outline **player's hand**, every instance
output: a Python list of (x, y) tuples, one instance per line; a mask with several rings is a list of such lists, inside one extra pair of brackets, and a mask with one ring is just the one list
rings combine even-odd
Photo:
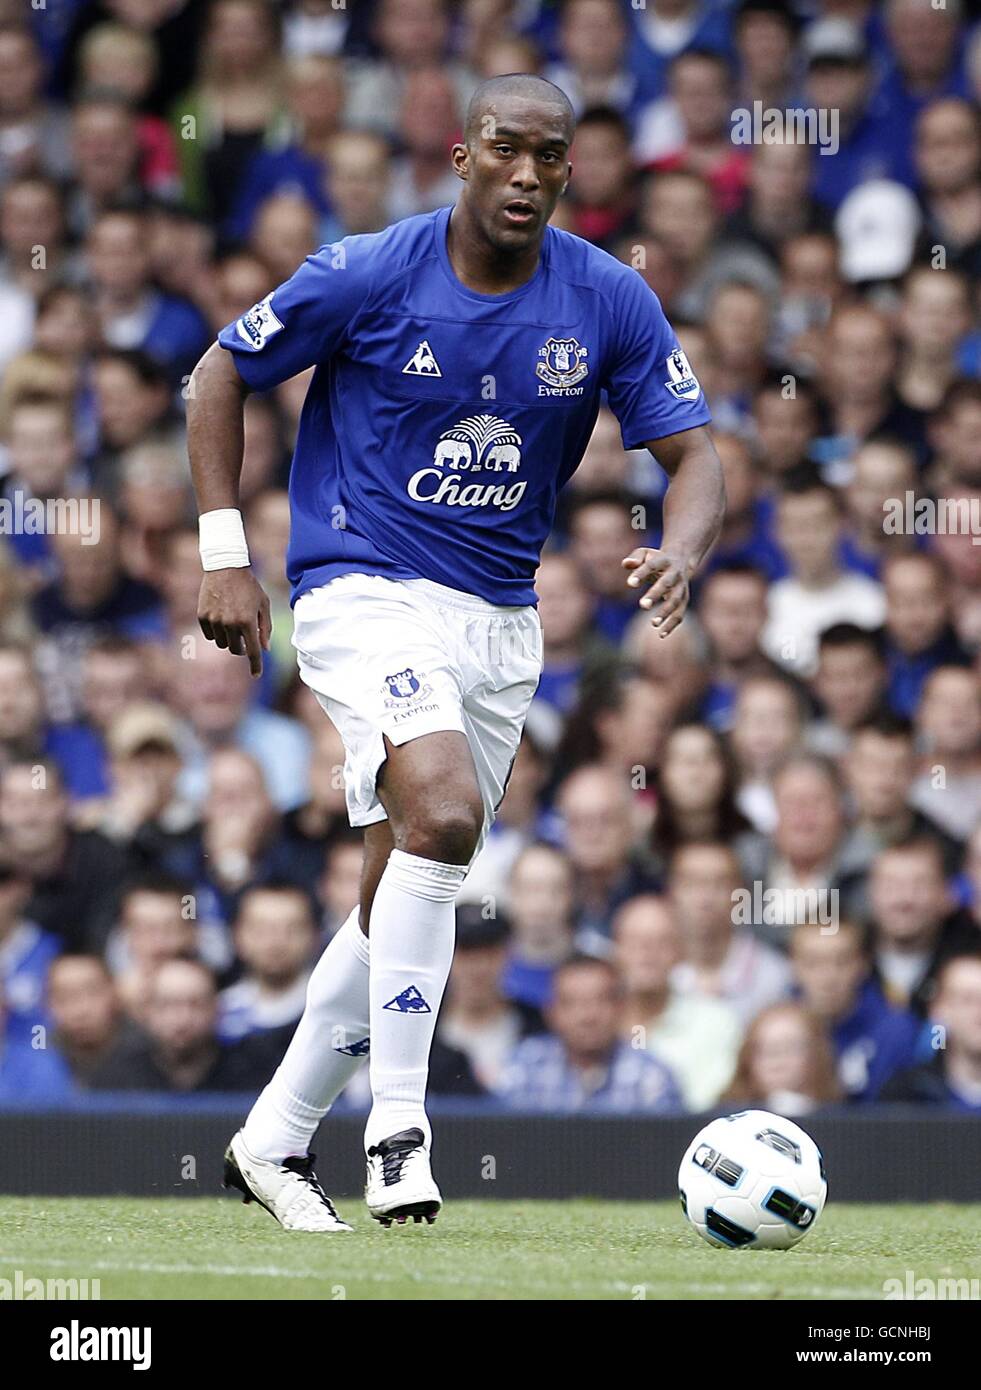
[(638, 606), (647, 610), (657, 607), (657, 615), (652, 618), (653, 625), (659, 629), (659, 636), (665, 637), (680, 624), (687, 609), (690, 597), (690, 570), (688, 564), (664, 550), (642, 547), (635, 550), (622, 561), (623, 567), (629, 572), (626, 582), (632, 588), (648, 588)]
[(249, 568), (231, 568), (206, 572), (201, 585), (198, 608), (198, 619), (201, 630), (206, 638), (235, 655), (248, 655), (252, 677), (258, 677), (262, 671), (262, 650), (268, 650), (272, 630), (269, 599)]

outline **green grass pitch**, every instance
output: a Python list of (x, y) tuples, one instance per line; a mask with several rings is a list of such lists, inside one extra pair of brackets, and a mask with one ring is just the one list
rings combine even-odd
[(592, 1201), (450, 1201), (434, 1226), (378, 1227), (354, 1198), (337, 1204), (357, 1228), (354, 1235), (285, 1234), (265, 1212), (227, 1199), (85, 1199), (0, 1197), (0, 1278), (100, 1279), (102, 1299), (545, 1299), (882, 1299), (885, 1279), (962, 1277), (976, 1271), (981, 1238), (981, 1205), (830, 1205), (804, 1244), (788, 1252), (732, 1252), (708, 1248), (688, 1227), (677, 1204)]

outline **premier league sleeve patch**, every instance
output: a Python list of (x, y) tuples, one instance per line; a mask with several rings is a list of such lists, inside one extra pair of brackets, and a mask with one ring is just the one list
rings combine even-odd
[(700, 385), (691, 368), (685, 353), (679, 347), (667, 357), (668, 380), (662, 383), (675, 399), (685, 401), (694, 401), (700, 396)]
[(258, 352), (264, 348), (268, 340), (285, 327), (271, 307), (272, 293), (250, 309), (237, 322), (237, 332), (242, 341), (252, 350)]

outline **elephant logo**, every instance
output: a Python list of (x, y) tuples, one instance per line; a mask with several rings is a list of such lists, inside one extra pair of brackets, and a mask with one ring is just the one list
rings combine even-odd
[(467, 441), (450, 438), (443, 438), (437, 444), (433, 461), (438, 464), (444, 464), (457, 469), (470, 467), (472, 459), (472, 447)]
[(492, 415), (480, 415), (464, 419), (441, 435), (434, 454), (434, 463), (457, 469), (470, 469), (475, 472), (485, 468), (496, 471), (516, 472), (520, 465), (521, 457), (519, 448), (521, 437), (508, 422)]
[(515, 472), (519, 468), (521, 459), (520, 452), (515, 446), (508, 444), (500, 444), (493, 447), (489, 450), (485, 461), (485, 466), (498, 472), (504, 467), (510, 472)]

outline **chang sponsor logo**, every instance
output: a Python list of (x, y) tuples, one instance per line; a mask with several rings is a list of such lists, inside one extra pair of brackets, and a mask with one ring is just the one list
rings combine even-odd
[(526, 491), (527, 482), (523, 480), (507, 483), (496, 476), (489, 480), (474, 481), (474, 474), (510, 475), (518, 472), (521, 466), (521, 436), (508, 422), (492, 415), (482, 414), (466, 418), (441, 434), (434, 450), (433, 465), (416, 471), (408, 480), (407, 493), (415, 501), (435, 505), (470, 507), (493, 506), (506, 513), (516, 507)]

